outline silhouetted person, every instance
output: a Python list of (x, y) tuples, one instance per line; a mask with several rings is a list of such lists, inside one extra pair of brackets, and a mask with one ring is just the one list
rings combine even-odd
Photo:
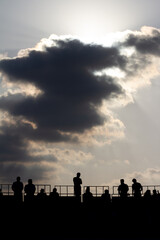
[(133, 179), (132, 180), (133, 184), (132, 185), (132, 192), (135, 198), (140, 198), (141, 196), (141, 192), (143, 189), (142, 185), (138, 182), (137, 181), (135, 178)]
[(87, 186), (86, 191), (83, 195), (83, 199), (84, 203), (88, 205), (89, 204), (92, 202), (93, 196), (91, 192), (90, 193), (90, 188), (91, 187)]
[(144, 197), (148, 198), (149, 197), (150, 199), (151, 195), (151, 192), (148, 188), (144, 194)]
[(0, 189), (0, 198), (3, 197), (2, 189)]
[(155, 197), (157, 197), (158, 194), (155, 188), (153, 191), (153, 192), (152, 196)]
[(124, 183), (124, 179), (121, 179), (120, 182), (121, 183), (118, 188), (118, 194), (119, 194), (121, 198), (126, 198), (128, 194), (128, 189), (129, 191), (128, 185)]
[(144, 193), (144, 199), (148, 201), (149, 200), (151, 200), (151, 191), (149, 189), (145, 191), (147, 192)]
[(28, 179), (28, 183), (29, 184), (25, 185), (24, 192), (25, 190), (27, 200), (33, 200), (34, 198), (35, 190), (36, 190), (35, 186), (32, 182), (32, 179)]
[(109, 195), (109, 191), (107, 188), (105, 191), (101, 196), (103, 204), (109, 204), (111, 202), (110, 193)]
[(74, 188), (74, 195), (78, 198), (80, 198), (81, 194), (81, 187), (82, 181), (80, 177), (80, 173), (78, 172), (76, 177), (73, 178)]
[(1, 203), (3, 200), (3, 196), (2, 189), (0, 189), (0, 199)]
[(23, 184), (20, 180), (21, 180), (20, 177), (17, 177), (17, 179), (12, 185), (12, 189), (14, 193), (15, 200), (18, 202), (22, 202), (22, 198)]
[[(0, 189), (0, 202), (2, 203), (4, 199), (3, 196), (2, 189)], [(3, 208), (1, 212), (2, 214), (3, 210)]]
[(156, 189), (153, 190), (152, 199), (155, 200), (159, 200), (160, 199), (160, 195), (157, 191)]
[(38, 200), (42, 201), (41, 202), (45, 201), (47, 196), (44, 189), (41, 189), (39, 193), (37, 195)]
[(54, 200), (58, 200), (59, 198), (59, 193), (57, 192), (57, 188), (53, 188), (53, 190), (54, 191), (50, 192), (50, 198), (52, 198)]

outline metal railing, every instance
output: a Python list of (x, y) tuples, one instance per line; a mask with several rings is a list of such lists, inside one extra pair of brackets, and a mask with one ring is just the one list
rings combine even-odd
[(35, 184), (36, 189), (35, 193), (38, 194), (42, 188), (43, 189), (44, 189), (45, 192), (48, 196), (50, 194), (51, 190), (51, 185), (49, 184)]
[[(74, 185), (57, 185), (53, 186), (56, 187), (58, 192), (60, 196), (74, 196)], [(90, 187), (90, 191), (92, 192), (93, 196), (100, 196), (104, 193), (106, 189), (109, 191), (109, 186), (89, 186)], [(0, 188), (4, 196), (5, 195), (11, 196), (13, 195), (12, 184), (0, 184)], [(40, 191), (43, 188), (47, 195), (49, 195), (51, 191), (51, 185), (49, 184), (35, 184), (36, 190), (35, 195), (37, 195)], [(142, 196), (143, 196), (146, 191), (146, 190), (150, 190), (152, 195), (153, 190), (155, 190), (160, 193), (160, 185), (143, 185)], [(118, 186), (113, 186), (111, 195), (114, 196), (118, 196)], [(129, 191), (128, 192), (131, 197), (132, 195), (132, 186), (127, 186), (129, 187)], [(87, 186), (83, 186), (82, 189), (82, 196), (84, 192), (85, 193)], [(24, 190), (23, 193), (24, 195)]]
[(57, 192), (59, 193), (59, 196), (74, 196), (74, 185), (56, 185), (53, 187), (57, 188)]
[(160, 185), (144, 185), (143, 188), (142, 194), (143, 194), (147, 191), (145, 190), (150, 190), (152, 194), (153, 189), (154, 190), (157, 190), (157, 192), (160, 192)]
[(4, 196), (5, 195), (13, 195), (12, 184), (0, 184), (0, 188)]
[[(143, 187), (142, 193), (142, 197), (146, 191), (146, 190), (150, 190), (152, 194), (153, 189), (154, 190), (158, 190), (156, 191), (160, 192), (160, 185), (145, 185), (141, 186)], [(118, 192), (118, 186), (113, 186), (112, 196), (118, 196), (119, 195)], [(129, 188), (128, 194), (131, 196), (133, 196), (132, 190), (132, 186), (128, 186)]]
[[(0, 184), (0, 188), (3, 194), (3, 195), (7, 195), (10, 196), (14, 194), (13, 190), (12, 189), (12, 184)], [(38, 194), (39, 193), (41, 188), (43, 188), (46, 193), (46, 194), (50, 194), (51, 190), (51, 185), (47, 184), (35, 184), (36, 189), (35, 194)], [(23, 193), (24, 195), (24, 190)]]
[[(57, 192), (58, 192), (60, 196), (74, 196), (74, 185), (55, 185), (55, 188), (57, 188)], [(91, 193), (92, 191), (93, 196), (101, 196), (107, 188), (107, 190), (109, 190), (109, 186), (90, 186), (89, 185), (90, 189)], [(85, 194), (86, 189), (88, 186), (84, 186), (82, 188), (82, 196), (83, 194), (84, 192)]]
[(90, 187), (90, 191), (93, 195), (93, 196), (97, 197), (102, 195), (105, 191), (106, 190), (110, 191), (109, 190), (109, 186), (83, 186), (83, 192), (84, 194), (86, 192), (86, 188), (89, 187)]

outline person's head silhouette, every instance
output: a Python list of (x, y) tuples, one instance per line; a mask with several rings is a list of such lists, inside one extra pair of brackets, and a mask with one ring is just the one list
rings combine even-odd
[(120, 180), (121, 184), (124, 184), (124, 179), (122, 179)]
[(133, 183), (136, 183), (137, 181), (134, 177), (132, 180)]
[(57, 188), (53, 188), (53, 192), (56, 193), (57, 193)]
[(28, 184), (32, 184), (32, 179), (28, 179)]
[(45, 192), (44, 189), (41, 189), (40, 192), (42, 194), (46, 193)]
[(77, 174), (78, 179), (79, 178), (81, 174), (80, 173), (79, 171)]
[(105, 191), (105, 195), (108, 195), (109, 194), (109, 190), (107, 188)]
[(88, 185), (86, 188), (86, 193), (89, 193), (90, 191), (90, 187)]
[(19, 181), (20, 183), (21, 178), (19, 176), (16, 178), (18, 183)]

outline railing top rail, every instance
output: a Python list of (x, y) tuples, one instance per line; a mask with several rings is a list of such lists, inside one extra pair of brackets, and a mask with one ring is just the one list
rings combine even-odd
[(160, 185), (142, 185), (142, 187), (160, 187)]
[[(38, 184), (34, 183), (35, 186), (51, 186), (51, 184)], [(7, 183), (0, 183), (0, 187), (1, 185), (4, 186), (12, 186), (12, 184), (11, 183), (5, 184)], [(24, 185), (25, 186), (27, 183), (24, 184)]]
[[(142, 185), (142, 187), (157, 187), (155, 186), (160, 187), (160, 185), (156, 184), (154, 185)], [(115, 185), (112, 187), (118, 187), (120, 185)], [(132, 187), (132, 185), (129, 185), (129, 187)]]
[(108, 189), (109, 191), (109, 186), (101, 186), (91, 185), (90, 185), (83, 186), (83, 189), (86, 189), (88, 187), (92, 188), (93, 190), (93, 188), (98, 189)]
[(73, 187), (75, 185), (55, 185), (55, 187)]
[(11, 188), (12, 184), (5, 184), (1, 183), (3, 184), (0, 183), (0, 186), (3, 186), (1, 187), (6, 186), (10, 186)]
[(51, 185), (49, 184), (34, 184), (36, 188), (37, 187), (46, 187), (51, 188)]
[(99, 187), (103, 188), (104, 187), (109, 188), (109, 186), (105, 185), (86, 185), (83, 187)]

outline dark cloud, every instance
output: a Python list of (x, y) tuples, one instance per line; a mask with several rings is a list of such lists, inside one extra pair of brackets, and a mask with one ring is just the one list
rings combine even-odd
[(13, 163), (0, 163), (0, 179), (1, 183), (11, 183), (15, 180), (17, 176), (21, 176), (22, 180), (22, 181), (27, 182), (27, 181), (29, 178), (33, 179), (34, 183), (35, 183), (41, 179), (46, 180), (44, 181), (49, 181), (49, 176), (46, 174), (52, 171), (52, 180), (54, 179), (54, 175), (55, 169), (50, 167), (46, 167), (45, 165), (40, 165), (36, 164), (30, 165), (21, 164)]
[[(43, 159), (43, 156), (36, 157), (30, 154), (28, 147), (28, 140), (48, 142), (78, 142), (77, 138), (73, 137), (72, 133), (82, 133), (86, 130), (90, 129), (95, 126), (103, 125), (106, 120), (106, 116), (104, 116), (98, 110), (101, 105), (103, 100), (112, 98), (124, 93), (120, 85), (112, 78), (104, 75), (100, 76), (95, 75), (95, 71), (100, 71), (106, 68), (115, 67), (125, 69), (126, 63), (126, 58), (120, 54), (116, 47), (109, 48), (96, 45), (85, 44), (77, 40), (55, 41), (56, 45), (52, 47), (47, 47), (42, 51), (31, 51), (28, 56), (17, 58), (0, 60), (0, 70), (8, 79), (8, 81), (18, 84), (31, 83), (44, 93), (36, 97), (30, 96), (24, 96), (24, 94), (10, 94), (0, 97), (0, 109), (9, 113), (13, 118), (17, 119), (15, 124), (10, 124), (4, 121), (0, 129), (0, 157), (1, 165), (8, 162), (11, 164), (2, 166), (0, 174), (3, 176), (8, 172), (11, 174), (26, 175), (30, 168), (18, 164), (25, 162), (35, 163)], [(35, 167), (30, 172), (41, 176), (49, 169), (43, 169)], [(47, 161), (56, 161), (55, 157), (49, 155), (45, 157)], [(33, 128), (32, 125), (25, 121), (20, 121), (23, 119), (35, 123), (38, 128)]]
[(121, 87), (110, 77), (102, 76), (95, 76), (94, 72), (109, 67), (125, 67), (126, 59), (122, 56), (121, 56), (116, 48), (107, 48), (97, 45), (86, 45), (76, 40), (57, 41), (57, 47), (46, 47), (45, 51), (32, 51), (28, 56), (21, 58), (1, 60), (0, 67), (1, 71), (9, 77), (10, 81), (19, 82), (28, 82), (33, 84), (38, 88), (42, 90), (44, 94), (36, 98), (30, 97), (25, 97), (17, 95), (12, 95), (0, 98), (0, 108), (8, 111), (15, 116), (23, 116), (29, 120), (35, 122), (39, 128), (48, 129), (56, 131), (77, 132), (81, 132), (94, 126), (101, 125), (104, 123), (105, 118), (99, 113), (97, 109), (101, 104), (103, 99), (107, 99), (113, 96), (119, 95), (123, 92)]
[(52, 171), (52, 175), (56, 169), (53, 167), (51, 168), (44, 165), (40, 165), (40, 162), (43, 161), (57, 162), (57, 158), (53, 155), (49, 154), (45, 156), (38, 155), (34, 155), (34, 151), (29, 150), (29, 146), (26, 140), (27, 136), (32, 136), (31, 126), (26, 124), (17, 124), (13, 126), (9, 126), (4, 124), (0, 129), (0, 178), (1, 182), (8, 182), (13, 181), (13, 177), (20, 175), (26, 182), (28, 178), (32, 178), (36, 181), (37, 180), (44, 179), (49, 180), (47, 177), (48, 172)]
[(141, 53), (142, 54), (149, 54), (157, 56), (160, 56), (160, 32), (155, 30), (153, 30), (151, 34), (141, 35), (131, 34), (129, 35), (127, 40), (124, 44), (125, 46), (130, 47), (135, 47), (137, 51)]
[[(0, 160), (4, 162), (15, 162), (19, 163), (26, 162), (31, 162), (31, 163), (35, 162), (39, 162), (39, 160), (46, 160), (41, 156), (35, 156), (29, 151), (28, 150), (28, 142), (27, 140), (32, 137), (34, 131), (33, 130), (30, 124), (18, 124), (9, 126), (4, 124), (0, 129), (1, 133), (0, 134)], [(52, 155), (53, 156), (48, 155), (47, 158), (51, 161), (55, 162), (58, 160)], [(42, 135), (38, 140), (38, 137), (35, 139), (40, 141), (42, 139)], [(44, 142), (45, 138), (43, 135), (43, 140)]]

